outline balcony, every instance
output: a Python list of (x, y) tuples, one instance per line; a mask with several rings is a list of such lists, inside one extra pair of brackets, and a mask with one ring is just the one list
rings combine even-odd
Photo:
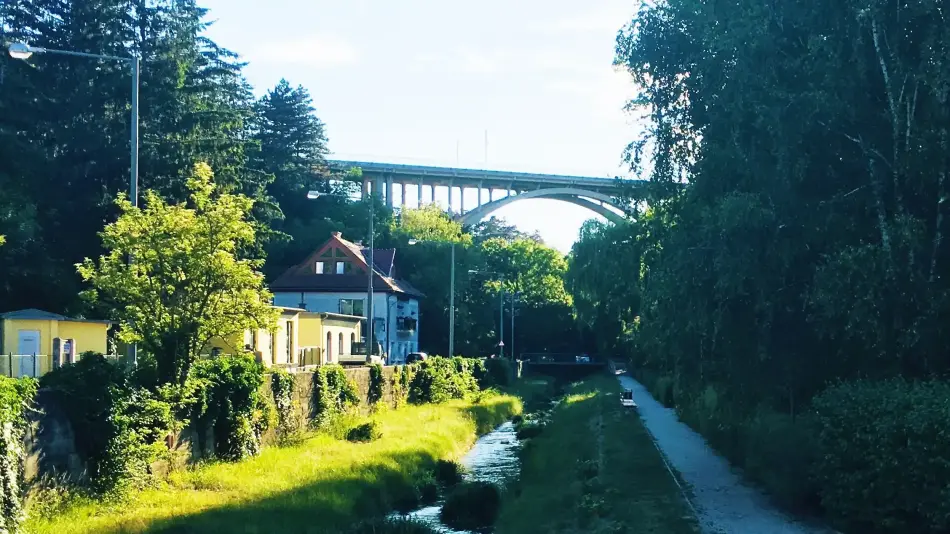
[(398, 317), (396, 320), (396, 329), (398, 334), (405, 334), (410, 335), (416, 331), (417, 325), (417, 319), (410, 317)]

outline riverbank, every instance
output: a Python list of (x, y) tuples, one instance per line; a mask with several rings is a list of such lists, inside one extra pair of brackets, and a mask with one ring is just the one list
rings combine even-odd
[(297, 446), (267, 448), (258, 456), (236, 464), (207, 464), (191, 470), (174, 473), (159, 487), (142, 491), (117, 506), (77, 500), (58, 510), (47, 509), (43, 517), (30, 517), (26, 531), (37, 534), (136, 533), (208, 533), (323, 532), (346, 528), (359, 520), (384, 515), (392, 508), (392, 504), (413, 491), (415, 482), (429, 474), (436, 459), (459, 459), (478, 436), (521, 412), (521, 400), (511, 395), (484, 395), (479, 402), (453, 401), (436, 405), (410, 406), (373, 415), (383, 435), (371, 443), (352, 443), (322, 434), (313, 435)]
[(553, 411), (540, 434), (526, 443), (522, 453), (521, 481), (512, 487), (495, 528), (498, 534), (577, 532), (621, 532), (689, 534), (699, 531), (690, 509), (635, 411), (621, 407), (619, 399), (620, 386), (613, 376), (597, 375), (569, 387), (565, 396)]

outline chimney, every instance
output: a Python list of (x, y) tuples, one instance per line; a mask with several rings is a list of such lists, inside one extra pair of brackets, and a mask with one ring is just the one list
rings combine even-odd
[(342, 237), (342, 233), (337, 231), (333, 232), (332, 231), (331, 235), (336, 238), (340, 238)]

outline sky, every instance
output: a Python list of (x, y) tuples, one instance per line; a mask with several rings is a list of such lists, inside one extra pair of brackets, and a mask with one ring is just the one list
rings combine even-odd
[[(283, 78), (310, 91), (317, 114), (326, 125), (332, 159), (368, 161), (606, 177), (631, 176), (622, 162), (623, 148), (638, 135), (637, 120), (622, 109), (635, 92), (630, 77), (612, 66), (616, 33), (633, 18), (636, 3), (617, 0), (481, 0), (477, 2), (453, 2), (442, 0), (267, 0), (203, 0), (213, 24), (207, 34), (219, 44), (238, 53), (249, 63), (245, 74), (259, 96)], [(583, 221), (597, 216), (577, 206), (552, 200), (523, 200), (494, 212), (526, 232), (538, 231), (546, 243), (567, 253)], [(406, 194), (414, 199), (414, 185)]]

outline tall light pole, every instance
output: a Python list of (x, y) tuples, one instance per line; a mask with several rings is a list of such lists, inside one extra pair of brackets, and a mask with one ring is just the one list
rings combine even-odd
[(504, 276), (497, 272), (493, 272), (473, 270), (468, 270), (469, 274), (484, 274), (498, 276), (501, 284), (499, 291), (499, 341), (498, 345), (500, 353), (500, 357), (504, 357), (504, 319), (503, 315), (504, 309), (504, 284), (505, 280)]
[[(450, 272), (449, 309), (449, 329), (448, 356), (451, 357), (455, 354), (454, 349), (455, 323), (455, 277), (456, 261), (455, 256), (456, 242), (452, 240), (451, 245)], [(409, 240), (409, 245), (414, 245), (422, 241), (417, 240)]]
[[(374, 295), (373, 282), (375, 270), (374, 257), (374, 198), (375, 191), (368, 195), (369, 207), (369, 244), (368, 261), (367, 304), (365, 308), (367, 323), (366, 343), (367, 345), (367, 355), (373, 355), (376, 351), (374, 339), (373, 301)], [(323, 196), (344, 196), (346, 195), (334, 194), (329, 195), (318, 191), (312, 190), (307, 193), (307, 199), (314, 200)]]
[(515, 308), (516, 300), (520, 297), (520, 293), (510, 293), (511, 301), (510, 313), (511, 327), (511, 339), (510, 348), (509, 348), (512, 360), (516, 360), (515, 345)]
[[(137, 56), (123, 57), (35, 47), (24, 43), (11, 43), (8, 48), (9, 55), (15, 59), (26, 60), (34, 54), (48, 54), (81, 57), (99, 60), (107, 60), (124, 62), (130, 65), (132, 86), (131, 99), (130, 138), (130, 172), (129, 199), (133, 206), (138, 207), (138, 177), (139, 159), (138, 155), (139, 105), (139, 86), (140, 60)], [(133, 344), (128, 347), (128, 356), (133, 366), (137, 364), (137, 346)]]

